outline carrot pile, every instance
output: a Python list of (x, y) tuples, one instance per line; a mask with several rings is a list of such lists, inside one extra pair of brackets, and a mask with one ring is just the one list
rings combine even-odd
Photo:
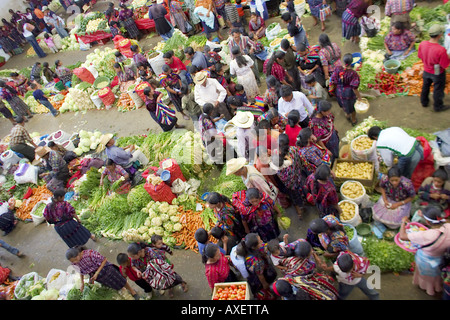
[(52, 196), (52, 194), (50, 190), (48, 190), (46, 186), (40, 186), (32, 189), (33, 192), (31, 196), (23, 201), (22, 205), (16, 210), (16, 217), (21, 220), (31, 219), (31, 212), (34, 207), (39, 201), (48, 199), (48, 198)]
[(0, 292), (3, 292), (8, 296), (10, 300), (13, 300), (14, 296), (14, 291), (19, 281), (11, 281), (7, 280), (1, 285), (0, 286)]
[(54, 97), (53, 95), (50, 99), (50, 102), (56, 110), (59, 110), (60, 108), (63, 104), (64, 103), (64, 99), (58, 100), (60, 101), (56, 101), (53, 99)]
[(132, 110), (135, 108), (135, 104), (134, 102), (128, 93), (122, 93), (118, 101), (117, 106), (119, 110), (119, 111), (123, 111), (123, 112)]
[[(201, 211), (187, 210), (185, 211), (181, 205), (178, 209), (179, 214), (180, 222), (183, 226), (181, 230), (173, 233), (172, 235), (177, 241), (176, 245), (179, 246), (185, 245), (185, 250), (191, 250), (198, 253), (197, 241), (194, 236), (197, 229), (201, 228), (205, 228), (201, 215)], [(211, 235), (210, 241), (217, 242)], [(215, 226), (211, 222), (211, 227)]]
[[(408, 87), (408, 95), (412, 96), (413, 95), (420, 95), (421, 93), (423, 82), (423, 77), (422, 79), (424, 65), (422, 61), (417, 61), (410, 69), (406, 70), (400, 75), (404, 83), (406, 83)], [(446, 74), (446, 85), (444, 90), (445, 94), (450, 94), (450, 74)], [(433, 92), (433, 87), (432, 85), (430, 91)]]

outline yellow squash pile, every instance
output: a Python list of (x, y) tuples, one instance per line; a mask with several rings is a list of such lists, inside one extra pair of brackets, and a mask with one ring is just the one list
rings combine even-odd
[(335, 171), (336, 177), (340, 178), (359, 179), (368, 179), (368, 180), (372, 179), (373, 164), (369, 162), (351, 163), (353, 162), (338, 162), (336, 166), (336, 170)]

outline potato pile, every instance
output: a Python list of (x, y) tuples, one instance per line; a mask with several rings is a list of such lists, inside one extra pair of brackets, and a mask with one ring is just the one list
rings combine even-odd
[(370, 149), (375, 141), (366, 136), (361, 136), (353, 141), (352, 143), (352, 147), (354, 150), (361, 151)]
[(351, 163), (353, 162), (338, 162), (336, 166), (336, 170), (335, 171), (336, 177), (340, 178), (359, 179), (365, 179), (369, 180), (372, 179), (373, 164), (369, 162)]
[(356, 182), (346, 182), (346, 183), (342, 185), (341, 191), (344, 196), (350, 199), (355, 199), (361, 197), (364, 193), (364, 188), (360, 183)]
[(340, 215), (340, 219), (343, 221), (347, 221), (352, 219), (355, 215), (356, 211), (356, 209), (355, 205), (351, 203), (346, 201), (343, 201), (339, 203), (339, 205), (342, 210), (342, 214)]

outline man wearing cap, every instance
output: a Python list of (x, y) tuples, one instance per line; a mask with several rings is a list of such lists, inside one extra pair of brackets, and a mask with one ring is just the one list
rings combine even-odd
[(194, 82), (195, 83), (194, 92), (195, 102), (202, 107), (207, 103), (213, 104), (215, 108), (215, 113), (213, 113), (213, 117), (223, 114), (227, 121), (231, 120), (232, 116), (225, 103), (225, 99), (227, 95), (226, 89), (215, 79), (209, 78), (207, 72), (203, 71), (195, 73)]
[(444, 91), (446, 83), (446, 74), (445, 70), (450, 64), (450, 59), (445, 48), (438, 43), (446, 30), (442, 25), (436, 24), (431, 26), (429, 30), (430, 40), (421, 42), (418, 49), (418, 56), (422, 61), (424, 65), (423, 80), (422, 90), (420, 100), (423, 107), (429, 107), (429, 95), (431, 84), (433, 84), (434, 111), (438, 112), (446, 110), (450, 108), (450, 106), (443, 106)]
[(115, 141), (112, 134), (107, 134), (102, 136), (98, 147), (97, 152), (99, 153), (105, 150), (107, 157), (112, 160), (115, 164), (119, 165), (128, 171), (133, 165), (137, 161), (139, 161), (140, 165), (146, 166), (149, 161), (145, 155), (140, 151), (135, 149), (135, 145), (131, 145), (124, 148), (119, 147), (115, 145)]
[(17, 116), (15, 119), (16, 125), (12, 129), (10, 135), (10, 141), (9, 145), (10, 149), (16, 152), (21, 154), (31, 162), (35, 160), (35, 149), (37, 146), (33, 140), (30, 136), (28, 132), (24, 127), (25, 121), (23, 117)]
[(297, 110), (300, 115), (300, 127), (304, 128), (308, 127), (310, 117), (313, 113), (314, 109), (311, 103), (306, 96), (302, 92), (298, 91), (293, 91), (291, 86), (287, 85), (283, 85), (280, 90), (280, 96), (278, 103), (278, 112), (287, 118), (290, 111), (293, 110)]
[(36, 148), (36, 155), (43, 160), (45, 166), (46, 172), (40, 174), (40, 177), (46, 180), (46, 185), (48, 189), (53, 192), (64, 187), (70, 176), (68, 165), (59, 152), (53, 150), (46, 146), (40, 146)]

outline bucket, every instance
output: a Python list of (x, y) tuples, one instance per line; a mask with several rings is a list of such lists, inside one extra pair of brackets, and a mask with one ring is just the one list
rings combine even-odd
[[(93, 83), (93, 86), (97, 89), (103, 89), (105, 87), (109, 86), (111, 82), (109, 78), (102, 76), (101, 77), (97, 77)], [(104, 84), (101, 86), (99, 86), (99, 84)]]
[(144, 104), (144, 100), (141, 97), (135, 90), (135, 86), (130, 86), (133, 88), (128, 90), (127, 92), (133, 101), (136, 107), (139, 108)]
[(364, 255), (364, 251), (361, 243), (358, 237), (356, 229), (354, 226), (348, 224), (344, 224), (342, 225), (347, 226), (353, 229), (353, 235), (352, 239), (349, 239), (349, 245), (348, 247), (350, 251), (359, 255), (362, 256)]
[(90, 97), (92, 101), (97, 108), (97, 109), (101, 109), (103, 107), (103, 103), (101, 99), (100, 99), (98, 95), (98, 91), (95, 91)]
[(360, 99), (362, 100), (357, 100), (354, 107), (356, 112), (357, 113), (362, 114), (366, 113), (369, 109), (370, 105), (367, 99), (365, 98)]
[(159, 52), (160, 53), (156, 56), (148, 59), (148, 61), (151, 67), (156, 75), (160, 75), (163, 71), (162, 70), (163, 65), (165, 65), (165, 62), (163, 57), (163, 53)]
[(398, 73), (397, 72), (401, 64), (399, 60), (394, 59), (390, 59), (384, 62), (384, 67), (387, 73), (392, 74)]
[(62, 81), (60, 81), (56, 83), (54, 87), (56, 89), (59, 91), (61, 91), (65, 90), (65, 87)]
[(11, 150), (7, 150), (1, 154), (0, 158), (3, 164), (3, 168), (7, 169), (11, 166), (16, 164), (20, 161), (20, 157), (14, 152)]
[(161, 176), (162, 181), (164, 181), (166, 183), (170, 184), (170, 180), (171, 176), (170, 172), (167, 170), (163, 170), (161, 173), (160, 178)]

